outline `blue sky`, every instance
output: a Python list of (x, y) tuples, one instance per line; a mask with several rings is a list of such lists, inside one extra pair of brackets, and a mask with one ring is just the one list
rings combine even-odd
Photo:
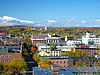
[(72, 26), (71, 27), (75, 26), (80, 27), (80, 26), (87, 27), (100, 27), (100, 0), (0, 0), (0, 25), (16, 25), (25, 24), (29, 25), (32, 24), (30, 25), (46, 26), (44, 25), (49, 26), (61, 26), (68, 27)]
[(75, 17), (80, 19), (83, 18), (81, 19), (86, 19), (90, 17), (100, 17), (100, 0), (0, 0), (0, 16), (9, 16), (21, 19), (29, 20), (40, 21), (44, 21), (50, 19), (66, 19), (68, 17)]

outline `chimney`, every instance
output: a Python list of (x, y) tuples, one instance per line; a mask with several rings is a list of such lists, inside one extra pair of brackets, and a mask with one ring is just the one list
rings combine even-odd
[(59, 66), (57, 64), (53, 64), (51, 67), (51, 70), (54, 71), (59, 71)]
[(76, 51), (75, 48), (71, 48), (71, 51), (74, 52)]

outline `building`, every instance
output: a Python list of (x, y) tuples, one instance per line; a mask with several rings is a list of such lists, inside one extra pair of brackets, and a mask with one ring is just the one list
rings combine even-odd
[(38, 27), (36, 28), (29, 28), (32, 30), (47, 30), (49, 28), (45, 27), (41, 27), (43, 28)]
[(67, 56), (55, 56), (57, 57), (49, 56), (44, 56), (40, 57), (41, 59), (46, 58), (47, 58), (51, 60), (53, 64), (56, 64), (60, 66), (61, 67), (69, 67), (73, 66), (73, 60), (71, 59)]
[(20, 58), (22, 57), (20, 53), (0, 53), (0, 62), (10, 62), (15, 59)]
[(68, 40), (66, 43), (67, 45), (72, 46), (76, 46), (78, 44), (82, 44), (82, 41), (80, 40)]
[(0, 53), (20, 53), (22, 50), (22, 45), (23, 39), (21, 38), (11, 38), (1, 37), (0, 40)]
[(100, 46), (100, 36), (95, 35), (97, 34), (91, 33), (86, 32), (86, 35), (82, 36), (82, 43), (87, 44), (93, 45), (91, 44), (93, 44), (97, 46)]
[[(39, 46), (38, 47), (38, 51), (41, 56), (41, 52), (44, 53), (45, 52), (44, 56), (46, 53), (47, 57), (49, 53), (49, 56), (60, 56), (61, 53), (67, 51), (74, 51), (75, 53), (75, 47), (73, 46), (56, 46), (56, 49), (52, 50), (51, 51), (50, 46), (45, 45)], [(42, 55), (43, 55), (43, 54), (42, 53)]]
[(57, 49), (53, 50), (50, 50), (51, 57), (52, 56), (60, 56), (61, 52), (61, 50)]
[(38, 53), (40, 54), (38, 55), (43, 56), (50, 56), (50, 53), (48, 52), (42, 51)]
[(76, 49), (80, 49), (85, 53), (90, 56), (95, 56), (97, 53), (99, 55), (100, 54), (100, 50), (96, 48), (74, 48)]
[(4, 30), (0, 30), (0, 36), (4, 36), (8, 35), (8, 31)]
[[(68, 45), (63, 46), (57, 45), (56, 48), (62, 51), (71, 51), (73, 47), (74, 48), (76, 47), (72, 46), (68, 46)], [(48, 51), (46, 52), (50, 51), (50, 46), (46, 45), (40, 45), (42, 46), (38, 46), (38, 50), (41, 51)]]
[(65, 37), (65, 41), (74, 40), (74, 38), (72, 37), (65, 36), (64, 39)]
[(32, 35), (31, 37), (31, 40), (33, 45), (37, 46), (45, 44), (56, 44), (61, 42), (61, 37), (57, 35), (53, 34), (54, 35), (47, 34), (49, 35), (45, 34), (40, 34), (36, 35)]
[(41, 34), (43, 35), (39, 34), (37, 35), (32, 35), (31, 37), (32, 45), (37, 46), (46, 44), (45, 36), (46, 37), (48, 36), (44, 34), (45, 35)]
[(60, 67), (56, 65), (54, 65), (50, 67), (37, 67), (33, 68), (33, 75), (96, 75), (100, 73), (100, 67)]
[(50, 44), (49, 43), (51, 44), (52, 42), (54, 44), (61, 43), (61, 37), (58, 35), (54, 34), (52, 35), (48, 34), (48, 37), (44, 38), (46, 39), (46, 43)]
[(0, 53), (21, 53), (22, 49), (21, 51), (22, 47), (23, 46), (19, 45), (13, 44), (15, 45), (0, 45)]

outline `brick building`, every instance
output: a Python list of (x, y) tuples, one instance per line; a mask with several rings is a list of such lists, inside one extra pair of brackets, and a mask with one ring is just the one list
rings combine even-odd
[(21, 58), (21, 54), (19, 53), (0, 53), (0, 62), (10, 62), (15, 59), (17, 58)]
[(49, 58), (52, 62), (54, 64), (56, 64), (60, 66), (61, 67), (69, 67), (73, 66), (73, 62), (72, 59), (68, 58), (70, 57), (64, 56), (58, 56), (54, 57), (50, 56), (42, 56), (41, 59), (45, 58)]
[(82, 51), (90, 56), (94, 56), (96, 54), (100, 54), (100, 50), (96, 48), (75, 48), (78, 49), (84, 50)]
[(8, 33), (8, 31), (4, 30), (0, 30), (0, 36), (6, 36)]
[(36, 46), (45, 44), (46, 42), (45, 37), (47, 37), (47, 35), (32, 35), (31, 37), (32, 45)]

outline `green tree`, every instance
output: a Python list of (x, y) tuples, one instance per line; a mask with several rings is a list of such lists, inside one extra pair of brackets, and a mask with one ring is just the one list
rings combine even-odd
[(52, 65), (52, 61), (50, 59), (44, 58), (45, 59), (41, 59), (39, 62), (40, 67), (50, 67)]
[(36, 52), (33, 56), (34, 61), (38, 64), (40, 60), (40, 55)]
[(74, 67), (86, 67), (90, 64), (85, 61), (86, 60), (78, 59), (80, 60), (76, 61)]
[(100, 60), (97, 60), (97, 62), (95, 62), (95, 67), (100, 67)]
[(2, 62), (0, 62), (0, 74), (2, 74), (4, 70), (4, 63)]
[(25, 33), (24, 38), (24, 40), (30, 48), (32, 45), (31, 38), (30, 40), (31, 36), (30, 35), (26, 35)]
[(19, 58), (15, 59), (10, 62), (11, 70), (13, 72), (18, 72), (27, 70), (27, 65), (24, 59), (22, 58)]
[(83, 50), (79, 49), (78, 48), (75, 52), (75, 56), (78, 57), (87, 57), (88, 56)]
[(29, 55), (29, 54), (26, 48), (25, 48), (23, 52), (23, 53), (27, 58)]
[(51, 44), (49, 45), (50, 49), (51, 50), (53, 50), (57, 49), (55, 44)]
[(7, 74), (7, 75), (12, 73), (10, 63), (5, 63), (4, 66), (4, 73)]
[(76, 56), (74, 52), (68, 51), (67, 54), (69, 57), (75, 57)]
[(67, 51), (62, 53), (61, 52), (60, 56), (64, 56), (75, 57), (75, 55), (76, 57), (75, 52)]
[(32, 46), (32, 42), (30, 38), (26, 39), (25, 40), (25, 41), (30, 48)]

